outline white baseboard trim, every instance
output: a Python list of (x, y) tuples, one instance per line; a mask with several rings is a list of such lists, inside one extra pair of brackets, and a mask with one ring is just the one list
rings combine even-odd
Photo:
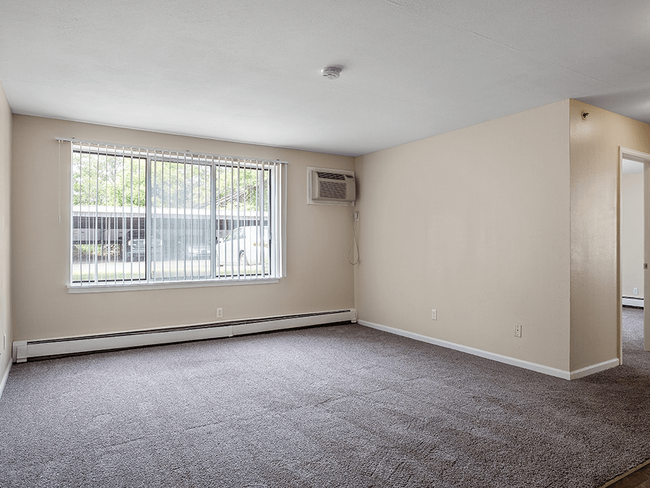
[(644, 298), (628, 297), (622, 297), (622, 305), (625, 306), (629, 306), (633, 307), (644, 308)]
[(359, 324), (405, 337), (451, 349), (507, 364), (568, 380), (578, 379), (620, 365), (620, 359), (616, 358), (570, 372), (498, 354), (438, 339), (433, 338), (391, 327), (385, 326), (362, 320), (358, 320)]
[(11, 370), (12, 364), (10, 361), (0, 383), (0, 397), (1, 399), (4, 389), (4, 388), (7, 382), (10, 370)]
[(515, 366), (568, 380), (572, 378), (570, 372), (506, 356), (442, 340), (433, 338), (399, 329), (381, 325), (362, 320), (358, 320), (359, 324), (406, 337), (420, 341), (470, 354), (476, 356)]
[(620, 365), (620, 361), (617, 357), (600, 363), (579, 369), (571, 372), (571, 380), (580, 378), (612, 368)]
[(341, 322), (356, 320), (356, 309), (319, 312), (221, 322), (217, 323), (191, 325), (96, 335), (13, 342), (13, 361), (19, 363), (24, 362), (31, 358), (74, 354), (182, 342), (229, 337), (240, 335)]
[(451, 349), (507, 364), (538, 372), (567, 380), (571, 380), (581, 378), (619, 365), (620, 362), (618, 358), (613, 359), (570, 372), (498, 354), (433, 338), (391, 327), (385, 326), (362, 320), (358, 320), (359, 324), (405, 337)]

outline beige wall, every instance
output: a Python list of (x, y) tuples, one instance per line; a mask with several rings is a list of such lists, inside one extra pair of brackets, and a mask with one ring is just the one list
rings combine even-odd
[[(360, 239), (360, 263), (355, 272), (355, 301), (359, 319), (566, 371), (569, 367), (570, 201), (569, 170), (569, 100), (564, 101), (356, 158), (359, 185)], [(514, 324), (523, 324), (523, 338), (514, 338)], [(438, 321), (431, 320), (431, 308), (437, 309)]]
[[(644, 255), (644, 218), (643, 173), (622, 175), (621, 190), (621, 211), (620, 240), (621, 250), (620, 254), (621, 270), (621, 289), (622, 296), (644, 298), (644, 275), (643, 271)], [(634, 288), (638, 289), (638, 294), (633, 294)]]
[[(12, 216), (13, 227), (12, 236), (14, 270), (12, 284), (13, 314), (15, 340), (30, 340), (208, 322), (215, 321), (215, 307), (224, 307), (224, 320), (352, 308), (353, 304), (353, 269), (346, 259), (352, 233), (351, 211), (349, 207), (306, 205), (307, 166), (353, 169), (353, 158), (267, 147), (239, 144), (26, 116), (14, 115), (13, 120)], [(84, 294), (68, 294), (69, 185), (70, 169), (65, 156), (61, 175), (62, 221), (58, 223), (59, 179), (58, 169), (59, 147), (55, 137), (64, 137), (229, 155), (288, 160), (287, 275), (279, 284), (231, 286)]]
[[(650, 126), (570, 99), (354, 159), (336, 156), (224, 142), (24, 116), (11, 116), (5, 98), (0, 96), (0, 169), (3, 198), (8, 199), (11, 174), (12, 265), (11, 306), (3, 307), (3, 327), (19, 341), (207, 322), (214, 320), (215, 307), (224, 307), (224, 320), (356, 307), (362, 320), (566, 371), (573, 371), (618, 357), (617, 224), (618, 146), (650, 153)], [(58, 146), (56, 136), (290, 161), (288, 171), (287, 277), (279, 284), (68, 295), (69, 166), (65, 163), (61, 174), (62, 222), (58, 223)], [(358, 176), (361, 262), (353, 271), (346, 258), (351, 238), (351, 208), (306, 205), (306, 166), (356, 169)], [(3, 199), (3, 290), (0, 299), (8, 301), (7, 205)], [(523, 324), (523, 338), (514, 338), (514, 324)], [(9, 143), (13, 144), (11, 173), (9, 168)], [(438, 310), (438, 321), (431, 321), (431, 308)], [(581, 111), (591, 112), (585, 121)]]
[[(11, 344), (13, 339), (10, 291), (10, 227), (11, 217), (10, 213), (11, 177), (11, 147), (12, 115), (2, 86), (0, 83), (0, 382), (11, 362)], [(3, 338), (6, 334), (6, 348), (4, 348)]]
[[(571, 144), (571, 369), (578, 369), (618, 357), (618, 324), (620, 291), (617, 284), (617, 247), (619, 163), (619, 146), (646, 153), (650, 153), (650, 127), (646, 124), (571, 99), (570, 110)], [(586, 119), (581, 118), (582, 111), (590, 113)]]

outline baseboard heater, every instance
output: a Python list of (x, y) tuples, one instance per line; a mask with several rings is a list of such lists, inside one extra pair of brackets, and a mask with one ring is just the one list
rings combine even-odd
[(644, 298), (635, 297), (623, 296), (622, 299), (622, 305), (631, 307), (644, 308)]
[(13, 341), (13, 361), (19, 363), (32, 359), (120, 349), (200, 340), (221, 338), (279, 330), (320, 325), (356, 322), (356, 309), (339, 310), (268, 317), (210, 323), (169, 327), (92, 335), (39, 340)]

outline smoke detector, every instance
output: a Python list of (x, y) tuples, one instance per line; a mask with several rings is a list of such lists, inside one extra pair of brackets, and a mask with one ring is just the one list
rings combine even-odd
[(321, 72), (323, 76), (329, 79), (336, 79), (340, 77), (340, 74), (342, 70), (342, 68), (337, 66), (329, 66), (322, 69)]

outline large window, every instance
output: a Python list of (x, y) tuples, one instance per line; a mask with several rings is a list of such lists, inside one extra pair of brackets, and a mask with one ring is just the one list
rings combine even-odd
[(253, 280), (279, 278), (282, 273), (282, 163), (278, 162), (78, 142), (71, 143), (72, 156), (71, 283), (75, 286), (198, 281)]

